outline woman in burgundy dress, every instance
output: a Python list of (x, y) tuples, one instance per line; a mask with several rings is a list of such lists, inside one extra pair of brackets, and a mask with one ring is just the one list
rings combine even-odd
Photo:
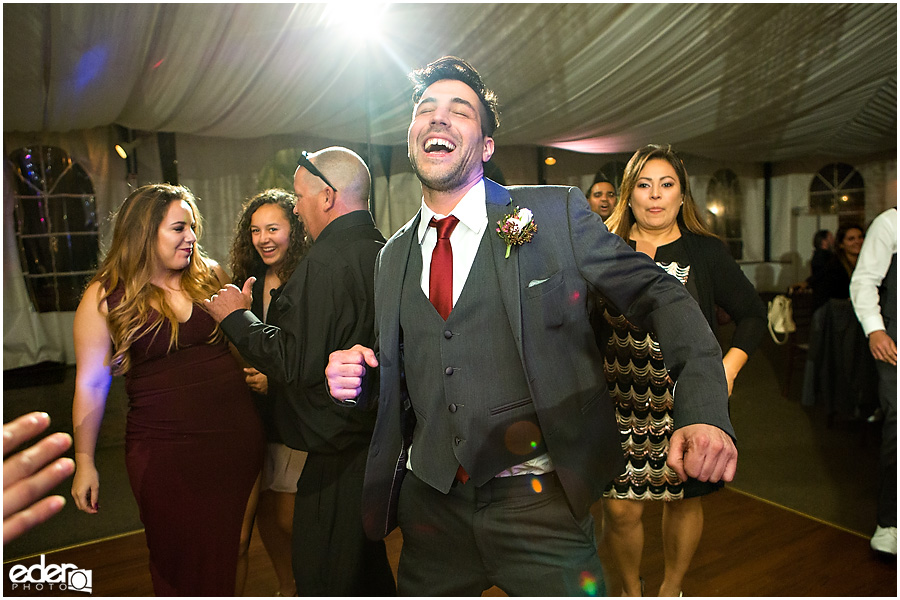
[(264, 438), (243, 374), (215, 322), (202, 308), (202, 302), (227, 282), (221, 267), (205, 256), (197, 243), (202, 227), (193, 195), (186, 188), (168, 185), (147, 185), (129, 195), (116, 216), (111, 248), (84, 294), (75, 315), (74, 332), (77, 371), (73, 411), (76, 471), (71, 492), (78, 508), (90, 514), (99, 511), (99, 476), (94, 463), (94, 452), (112, 375), (124, 374), (129, 402), (126, 435), (126, 466), (145, 530), (155, 595), (233, 596), (242, 516), (262, 461)]

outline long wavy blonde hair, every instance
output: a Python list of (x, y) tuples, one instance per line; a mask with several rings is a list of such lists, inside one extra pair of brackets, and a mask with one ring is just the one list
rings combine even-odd
[(634, 188), (642, 170), (649, 160), (660, 159), (667, 161), (676, 172), (683, 195), (683, 203), (676, 219), (679, 227), (699, 235), (718, 237), (708, 229), (700, 215), (691, 193), (689, 180), (683, 162), (670, 145), (649, 144), (637, 150), (626, 165), (620, 191), (620, 196), (614, 211), (605, 222), (607, 228), (627, 241), (635, 221), (634, 215), (630, 205)]
[[(163, 184), (153, 184), (138, 188), (127, 197), (114, 217), (114, 229), (111, 245), (96, 274), (88, 285), (99, 282), (102, 289), (101, 304), (120, 286), (124, 288), (124, 295), (119, 303), (108, 310), (107, 321), (113, 343), (112, 372), (117, 375), (126, 373), (131, 365), (129, 349), (136, 340), (148, 334), (157, 335), (167, 320), (171, 328), (169, 350), (176, 346), (180, 322), (166, 299), (165, 292), (151, 281), (159, 264), (157, 244), (159, 228), (172, 202), (186, 201), (193, 213), (195, 233), (197, 237), (188, 267), (183, 270), (181, 276), (181, 287), (196, 304), (214, 294), (221, 286), (208, 258), (199, 245), (202, 228), (202, 220), (193, 195), (186, 187)], [(217, 326), (210, 338), (210, 343), (223, 336)]]

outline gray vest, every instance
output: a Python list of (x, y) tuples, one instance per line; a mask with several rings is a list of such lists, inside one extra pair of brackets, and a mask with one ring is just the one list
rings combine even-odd
[(879, 302), (887, 333), (893, 340), (897, 341), (897, 254), (893, 253), (891, 264), (879, 289)]
[(505, 469), (544, 454), (546, 450), (515, 341), (499, 294), (498, 279), (487, 236), (490, 226), (483, 236), (467, 281), (446, 323), (421, 290), (422, 259), (419, 245), (413, 244), (402, 288), (400, 317), (406, 380), (416, 419), (411, 455), (412, 469), (418, 477), (436, 489), (446, 493), (452, 484), (459, 465), (463, 466), (476, 486), (480, 486)]

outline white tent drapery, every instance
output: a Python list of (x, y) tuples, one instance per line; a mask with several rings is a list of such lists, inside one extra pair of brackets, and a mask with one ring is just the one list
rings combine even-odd
[(388, 6), (379, 31), (345, 32), (339, 7), (330, 18), (327, 4), (128, 4), (4, 4), (4, 131), (66, 131), (118, 124), (134, 129), (233, 138), (296, 134), (353, 142), (367, 142), (367, 119), (373, 144), (403, 145), (410, 111), (408, 71), (449, 53), (471, 61), (500, 96), (504, 121), (496, 136), (498, 143), (541, 145), (604, 153), (630, 152), (650, 139), (665, 140), (692, 154), (744, 162), (773, 162), (817, 154), (856, 155), (896, 148), (896, 4), (397, 4)]

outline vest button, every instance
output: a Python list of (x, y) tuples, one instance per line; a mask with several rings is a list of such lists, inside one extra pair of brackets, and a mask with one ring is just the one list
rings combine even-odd
[(448, 409), (450, 413), (454, 413), (456, 412), (458, 407), (457, 406), (456, 404), (450, 404), (448, 407)]
[(445, 372), (445, 374), (449, 376), (452, 375), (454, 370), (453, 367), (447, 367), (444, 372)]
[(455, 444), (458, 445), (460, 444), (462, 440), (458, 437), (455, 437), (454, 440)]
[(451, 339), (453, 334), (452, 333), (450, 330), (445, 330), (443, 333), (443, 334), (446, 339)]

